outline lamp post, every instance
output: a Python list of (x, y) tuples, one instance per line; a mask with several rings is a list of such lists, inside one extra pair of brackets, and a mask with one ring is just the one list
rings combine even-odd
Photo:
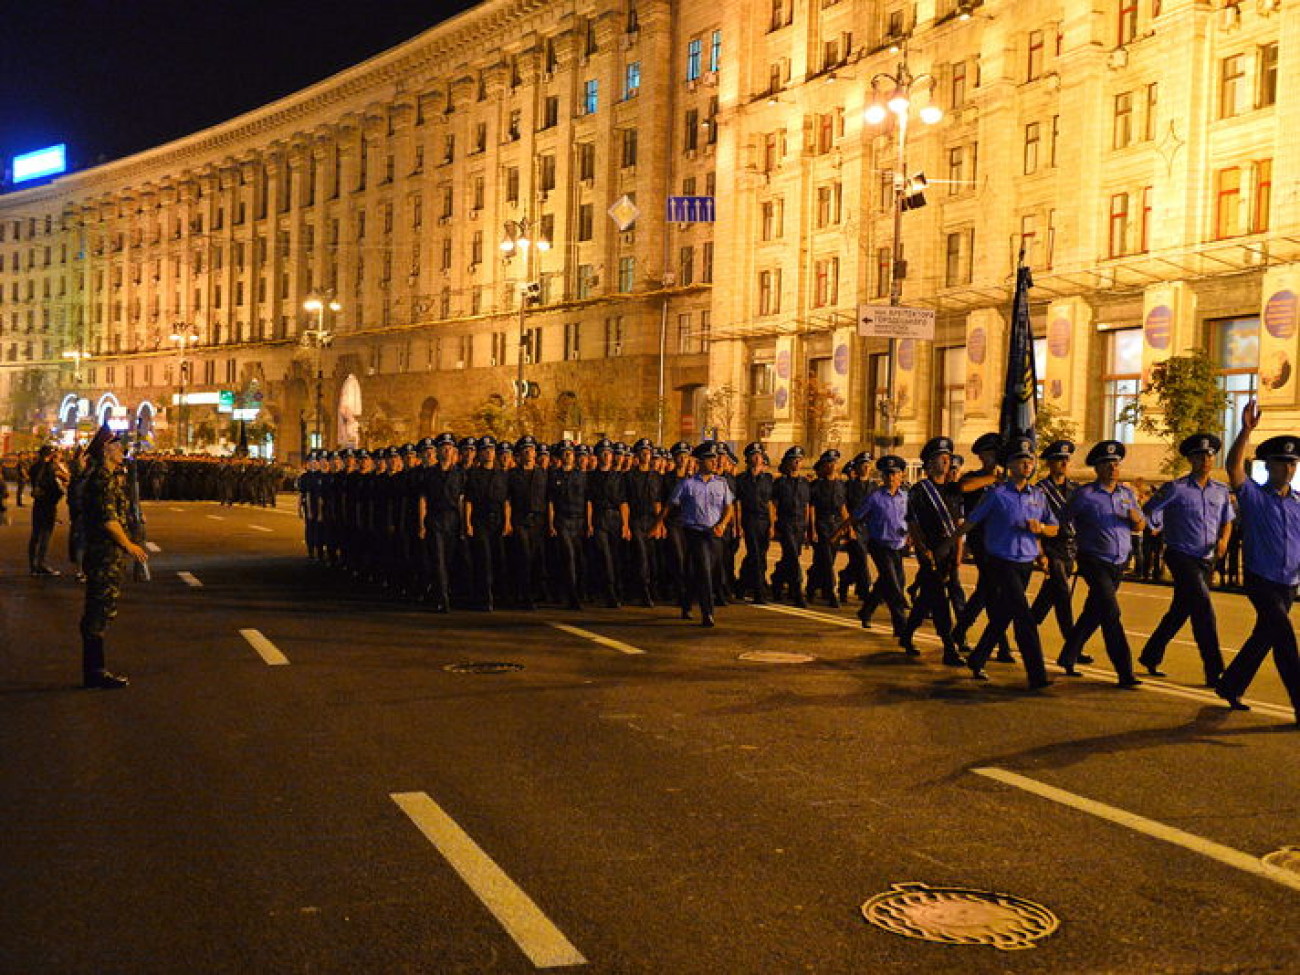
[(519, 290), (520, 301), (518, 312), (518, 350), (516, 388), (516, 409), (521, 413), (527, 393), (524, 376), (527, 308), (541, 301), (541, 283), (535, 278), (536, 254), (544, 253), (550, 249), (552, 243), (544, 238), (533, 239), (531, 221), (526, 217), (517, 221), (506, 221), (503, 230), (503, 238), (499, 246), (505, 260), (509, 260), (517, 253), (524, 257), (523, 278)]
[[(891, 306), (901, 305), (902, 283), (907, 271), (906, 262), (903, 257), (902, 213), (926, 205), (923, 193), (927, 181), (922, 173), (907, 177), (907, 142), (912, 111), (916, 108), (920, 121), (927, 125), (937, 124), (944, 116), (939, 106), (930, 103), (917, 107), (913, 92), (930, 94), (936, 81), (929, 73), (914, 77), (909, 69), (905, 46), (896, 73), (878, 73), (871, 79), (872, 99), (864, 113), (864, 119), (868, 125), (878, 126), (893, 118), (896, 131), (896, 155), (893, 176), (893, 213), (889, 301)], [(888, 370), (885, 408), (886, 434), (892, 438), (895, 409), (894, 397), (896, 354), (896, 339), (889, 340)]]
[(63, 351), (62, 358), (72, 361), (73, 367), (73, 392), (76, 398), (76, 402), (72, 410), (71, 425), (75, 439), (77, 425), (80, 418), (80, 405), (81, 399), (80, 395), (82, 380), (82, 363), (92, 357), (89, 353), (80, 348), (73, 350)]
[(181, 430), (181, 441), (187, 453), (190, 448), (187, 395), (186, 389), (188, 376), (189, 364), (187, 353), (191, 345), (197, 343), (199, 338), (190, 325), (175, 324), (170, 339), (178, 348), (178, 378), (179, 394), (178, 401)]
[(326, 310), (337, 314), (343, 307), (338, 301), (330, 298), (312, 296), (304, 302), (304, 309), (316, 315), (316, 328), (304, 330), (302, 334), (303, 343), (315, 349), (316, 383), (315, 426), (315, 446), (319, 447), (324, 446), (322, 436), (323, 410), (323, 350), (332, 343), (333, 335), (325, 329), (324, 318)]

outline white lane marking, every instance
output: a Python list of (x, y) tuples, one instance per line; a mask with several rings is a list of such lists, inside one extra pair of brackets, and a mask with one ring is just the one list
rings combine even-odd
[(1232, 867), (1290, 888), (1300, 892), (1300, 874), (1264, 863), (1261, 859), (1177, 828), (1037, 781), (1003, 769), (987, 767), (971, 769), (974, 773), (1070, 807), (1171, 844), (1179, 846)]
[(187, 571), (180, 571), (176, 575), (189, 586), (195, 588), (203, 587), (203, 583), (191, 573)]
[(425, 792), (391, 793), (391, 798), (441, 854), (501, 924), (537, 968), (551, 968), (586, 964), (587, 960), (531, 899)]
[(145, 548), (152, 553), (159, 553), (163, 550), (154, 541), (145, 541)]
[[(1160, 680), (1143, 677), (1142, 690), (1186, 699), (1208, 704), (1220, 704), (1226, 708), (1226, 702), (1212, 691), (1173, 684)], [(1252, 707), (1252, 712), (1283, 718), (1294, 718), (1294, 712), (1285, 706), (1249, 699), (1242, 699)], [(1086, 675), (1106, 679), (1113, 679), (1116, 675), (1111, 671), (1085, 666), (1076, 666), (1077, 670)]]
[(265, 532), (269, 533), (273, 531), (272, 529), (262, 526), (254, 524), (250, 524), (249, 527), (254, 530)]
[(209, 514), (204, 517), (209, 518), (207, 519), (221, 521), (225, 520), (224, 516), (214, 515)]
[(168, 510), (179, 513), (183, 513), (184, 509), (177, 507), (173, 506), (169, 506)]
[(547, 622), (549, 626), (629, 655), (635, 655), (646, 654), (644, 650), (581, 628), (565, 624), (553, 622)]
[(283, 665), (288, 665), (289, 661), (275, 645), (258, 630), (254, 629), (242, 629), (238, 632), (249, 643), (268, 665), (274, 666)]

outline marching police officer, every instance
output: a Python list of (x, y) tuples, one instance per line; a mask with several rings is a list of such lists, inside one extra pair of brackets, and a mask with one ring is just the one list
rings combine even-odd
[(547, 473), (537, 462), (538, 452), (536, 438), (525, 434), (515, 442), (516, 466), (509, 471), (507, 479), (507, 512), (517, 605), (522, 609), (531, 610), (535, 608), (539, 582), (544, 560), (547, 519)]
[(903, 555), (908, 541), (907, 511), (909, 494), (902, 486), (907, 463), (897, 455), (884, 455), (875, 463), (883, 481), (880, 487), (861, 498), (851, 514), (852, 523), (876, 567), (876, 582), (866, 595), (858, 614), (863, 627), (869, 627), (876, 608), (884, 601), (890, 614), (894, 638), (901, 638), (906, 630), (908, 606), (904, 591)]
[(1160, 669), (1168, 643), (1190, 618), (1207, 686), (1214, 687), (1224, 668), (1209, 587), (1214, 564), (1226, 551), (1235, 515), (1227, 486), (1211, 478), (1215, 457), (1222, 445), (1218, 437), (1208, 433), (1189, 436), (1179, 446), (1180, 453), (1190, 461), (1191, 473), (1168, 483), (1145, 505), (1146, 518), (1161, 526), (1166, 562), (1173, 576), (1174, 588), (1172, 603), (1143, 648), (1138, 660), (1152, 676), (1165, 676)]
[(755, 441), (746, 445), (744, 452), (746, 470), (737, 475), (735, 491), (737, 496), (739, 525), (745, 549), (739, 576), (739, 596), (751, 595), (754, 603), (766, 604), (766, 569), (774, 516), (773, 495), (774, 477), (766, 470), (767, 458), (761, 443)]
[(1038, 630), (1025, 593), (1034, 563), (1040, 555), (1038, 538), (1057, 534), (1056, 519), (1041, 488), (1029, 482), (1036, 465), (1033, 440), (1019, 436), (1006, 445), (1001, 458), (1009, 478), (987, 490), (960, 530), (964, 533), (985, 525), (985, 562), (989, 617), (988, 626), (966, 662), (976, 680), (988, 680), (983, 669), (997, 642), (1004, 640), (1007, 624), (1012, 624), (1031, 690), (1048, 686)]
[(781, 556), (774, 569), (771, 584), (775, 598), (780, 598), (783, 587), (798, 607), (806, 607), (800, 559), (803, 546), (808, 539), (810, 520), (810, 484), (799, 472), (804, 454), (802, 447), (793, 446), (785, 452), (779, 468), (780, 476), (774, 480), (772, 498), (776, 512), (775, 535), (781, 550)]
[[(868, 561), (869, 555), (866, 539), (855, 531), (851, 530), (846, 532), (847, 565), (838, 574), (838, 595), (841, 602), (846, 600), (851, 589), (860, 600), (865, 600), (871, 588), (871, 582)], [(872, 456), (864, 450), (856, 455), (845, 467), (845, 507), (851, 513), (857, 510), (864, 498), (874, 489), (868, 475)]]
[[(969, 515), (982, 500), (986, 491), (997, 481), (998, 462), (1004, 446), (999, 434), (987, 433), (976, 439), (972, 448), (982, 463), (980, 469), (963, 474), (957, 482), (960, 487), (964, 514)], [(965, 647), (967, 633), (981, 613), (985, 611), (990, 582), (986, 579), (985, 562), (985, 533), (981, 527), (975, 525), (965, 539), (978, 569), (976, 587), (962, 609), (958, 613), (954, 629), (955, 640), (959, 646)], [(999, 645), (998, 659), (1005, 662), (1012, 660), (1007, 642), (1004, 636)]]
[(1068, 476), (1068, 467), (1076, 448), (1070, 440), (1059, 440), (1049, 444), (1043, 451), (1040, 458), (1047, 463), (1048, 473), (1036, 483), (1044, 493), (1060, 529), (1055, 536), (1039, 538), (1043, 554), (1044, 579), (1031, 608), (1036, 623), (1041, 625), (1048, 613), (1054, 611), (1063, 639), (1073, 627), (1070, 581), (1073, 574), (1076, 551), (1074, 526), (1063, 514), (1076, 485)]
[(1267, 482), (1261, 486), (1246, 476), (1245, 455), (1250, 436), (1259, 423), (1261, 411), (1253, 400), (1243, 411), (1241, 429), (1230, 450), (1226, 465), (1232, 488), (1237, 494), (1244, 531), (1245, 588), (1258, 617), (1254, 629), (1218, 682), (1216, 691), (1235, 710), (1249, 709), (1241, 700), (1270, 649), (1300, 726), (1300, 660), (1294, 626), (1289, 615), (1300, 583), (1300, 499), (1291, 487), (1300, 459), (1300, 437), (1289, 435), (1272, 437), (1259, 445), (1255, 456), (1266, 464)]
[(432, 440), (437, 462), (423, 468), (420, 509), (423, 528), (421, 535), (425, 545), (427, 576), (427, 595), (435, 612), (444, 613), (450, 609), (450, 568), (462, 531), (466, 471), (457, 463), (456, 437), (445, 431)]
[(836, 529), (850, 518), (846, 505), (844, 482), (838, 477), (835, 467), (840, 458), (839, 450), (827, 449), (819, 458), (815, 466), (816, 476), (809, 487), (809, 500), (812, 516), (810, 525), (813, 559), (808, 575), (807, 598), (812, 599), (819, 590), (833, 609), (840, 606), (834, 569), (836, 553)]
[(504, 554), (504, 539), (506, 531), (506, 504), (508, 492), (507, 472), (497, 465), (497, 441), (492, 436), (484, 436), (477, 443), (477, 463), (467, 471), (465, 486), (465, 517), (473, 577), (474, 603), (481, 609), (492, 612), (495, 598), (503, 587), (506, 565)]
[(563, 439), (552, 450), (552, 457), (559, 457), (561, 466), (548, 470), (548, 531), (555, 544), (555, 558), (556, 574), (552, 581), (555, 586), (563, 588), (556, 594), (570, 609), (581, 610), (580, 575), (582, 541), (587, 531), (587, 473), (578, 468), (576, 447), (572, 440)]
[(1132, 528), (1144, 528), (1145, 520), (1133, 490), (1119, 483), (1119, 467), (1127, 451), (1120, 441), (1108, 440), (1096, 444), (1088, 453), (1086, 463), (1094, 468), (1097, 479), (1078, 488), (1068, 501), (1065, 512), (1075, 525), (1078, 545), (1078, 572), (1088, 586), (1087, 600), (1066, 641), (1058, 661), (1069, 676), (1078, 676), (1074, 666), (1088, 639), (1100, 625), (1108, 655), (1117, 675), (1119, 688), (1134, 688), (1142, 682), (1133, 675), (1131, 651), (1123, 628), (1117, 594), (1125, 565), (1131, 552)]
[(625, 490), (624, 475), (614, 467), (615, 455), (613, 442), (602, 438), (595, 446), (594, 451), (598, 467), (587, 474), (587, 506), (588, 532), (594, 557), (592, 561), (599, 570), (604, 588), (607, 608), (618, 608), (621, 604), (618, 566), (621, 543), (630, 539), (629, 510)]
[[(693, 455), (699, 466), (698, 473), (678, 483), (669, 499), (669, 507), (679, 509), (687, 550), (687, 582), (681, 604), (682, 619), (689, 619), (692, 602), (697, 602), (701, 610), (701, 622), (704, 627), (713, 627), (713, 587), (720, 541), (733, 515), (735, 498), (727, 481), (715, 474), (717, 451), (712, 441), (706, 441), (695, 448)], [(666, 508), (660, 515), (659, 531), (667, 512)]]
[(656, 570), (657, 552), (653, 543), (652, 534), (663, 503), (662, 475), (655, 469), (654, 444), (648, 438), (641, 438), (632, 446), (633, 466), (624, 476), (624, 484), (627, 500), (631, 538), (628, 548), (628, 593), (636, 595), (646, 607), (654, 606), (653, 591)]
[(948, 482), (953, 445), (949, 438), (940, 436), (927, 442), (920, 452), (926, 475), (908, 491), (908, 514), (909, 532), (919, 565), (917, 575), (918, 595), (898, 641), (908, 655), (918, 655), (912, 637), (928, 614), (943, 644), (943, 663), (950, 666), (962, 666), (964, 662), (954, 641), (947, 586), (959, 568), (961, 556), (961, 539), (957, 532), (961, 491), (959, 486)]

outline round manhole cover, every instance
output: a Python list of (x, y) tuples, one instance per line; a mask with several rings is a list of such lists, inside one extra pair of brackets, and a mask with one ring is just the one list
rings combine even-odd
[(481, 674), (493, 674), (519, 671), (524, 669), (522, 664), (506, 662), (470, 662), (445, 665), (444, 670), (449, 672), (458, 673)]
[(1034, 942), (1051, 934), (1059, 927), (1059, 921), (1048, 909), (1034, 902), (1008, 894), (951, 887), (932, 887), (919, 883), (894, 884), (891, 891), (875, 895), (862, 906), (862, 913), (869, 922), (888, 931), (905, 937), (949, 944), (988, 945), (1001, 950), (1015, 950), (1035, 947)]
[(1279, 869), (1283, 869), (1293, 873), (1300, 874), (1300, 847), (1294, 846), (1287, 846), (1266, 855), (1262, 859), (1265, 864)]
[(739, 659), (752, 662), (787, 664), (795, 664), (813, 662), (816, 658), (811, 655), (793, 652), (771, 651), (754, 651), (741, 654)]

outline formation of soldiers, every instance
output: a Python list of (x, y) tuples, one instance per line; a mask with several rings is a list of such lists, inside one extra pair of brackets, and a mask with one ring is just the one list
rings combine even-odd
[[(864, 628), (884, 605), (901, 651), (918, 656), (914, 635), (928, 621), (939, 637), (942, 661), (984, 681), (989, 658), (1013, 661), (1012, 636), (1032, 690), (1050, 685), (1038, 629), (1053, 614), (1065, 644), (1055, 663), (1066, 676), (1078, 676), (1088, 642), (1099, 628), (1120, 688), (1135, 688), (1143, 676), (1159, 676), (1167, 644), (1190, 619), (1207, 683), (1235, 709), (1264, 656), (1272, 652), (1300, 720), (1300, 658), (1287, 612), (1300, 582), (1300, 501), (1288, 488), (1300, 457), (1300, 438), (1272, 437), (1255, 452), (1270, 474), (1264, 487), (1245, 477), (1245, 447), (1260, 412), (1252, 404), (1226, 464), (1230, 487), (1210, 476), (1222, 443), (1210, 433), (1189, 438), (1180, 446), (1192, 472), (1165, 485), (1144, 504), (1118, 478), (1126, 448), (1119, 441), (1098, 442), (1084, 457), (1095, 478), (1084, 484), (1070, 478), (1076, 445), (1060, 440), (1037, 452), (1033, 440), (986, 434), (973, 444), (980, 466), (962, 474), (950, 439), (934, 437), (922, 449), (923, 478), (908, 486), (904, 459), (824, 451), (806, 474), (804, 449), (785, 450), (774, 475), (762, 443), (749, 443), (738, 458), (723, 441), (661, 448), (650, 441), (540, 444), (529, 435), (512, 442), (441, 435), (399, 447), (312, 452), (298, 484), (309, 556), (443, 613), (456, 606), (489, 611), (502, 604), (530, 611), (545, 602), (580, 610), (584, 603), (676, 602), (685, 620), (698, 604), (703, 626), (713, 626), (714, 607), (735, 600), (785, 600), (802, 608), (818, 598), (834, 609), (854, 595)], [(1116, 597), (1133, 544), (1149, 521), (1162, 536), (1174, 587), (1172, 606), (1134, 660)], [(1241, 508), (1245, 589), (1261, 621), (1230, 667), (1225, 668), (1208, 587), (1215, 564), (1224, 554)], [(967, 595), (957, 573), (967, 549), (978, 567), (978, 582)], [(1077, 576), (1089, 593), (1077, 619), (1070, 599)], [(966, 638), (983, 614), (988, 620), (973, 648)], [(1035, 567), (1044, 579), (1032, 602), (1027, 592)], [(904, 558), (910, 552), (917, 564), (910, 586), (904, 575)], [(803, 571), (804, 548), (813, 550), (808, 572)], [(769, 576), (769, 549), (779, 552)], [(841, 546), (849, 558), (837, 571)]]
[(133, 460), (138, 465), (141, 495), (145, 500), (173, 500), (177, 501), (212, 500), (226, 505), (243, 504), (274, 507), (277, 493), (286, 478), (285, 468), (271, 461), (244, 457), (217, 457), (199, 454), (188, 455), (174, 454), (140, 453)]

